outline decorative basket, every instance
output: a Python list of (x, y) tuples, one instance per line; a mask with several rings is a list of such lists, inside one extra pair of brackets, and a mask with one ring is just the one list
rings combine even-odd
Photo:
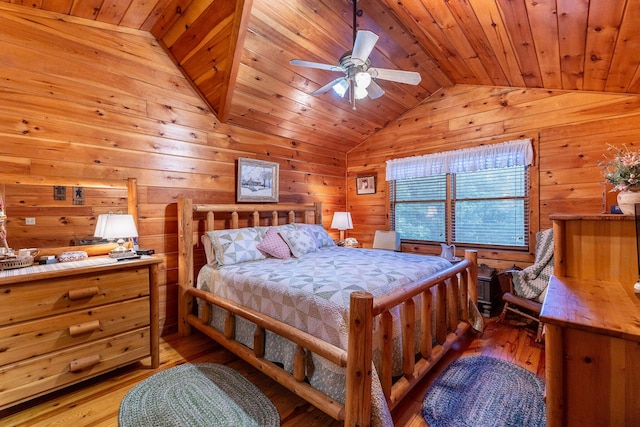
[(65, 252), (59, 255), (58, 258), (58, 262), (62, 263), (66, 262), (79, 261), (86, 259), (88, 256), (87, 252), (83, 251), (72, 251), (68, 252)]
[(0, 259), (0, 271), (11, 269), (22, 268), (27, 267), (32, 265), (34, 261), (33, 257), (28, 256), (26, 257), (8, 258), (4, 259)]

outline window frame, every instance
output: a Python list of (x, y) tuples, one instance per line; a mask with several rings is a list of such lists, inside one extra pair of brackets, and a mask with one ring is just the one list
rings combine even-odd
[[(441, 243), (452, 244), (463, 246), (472, 246), (476, 248), (516, 251), (528, 251), (530, 244), (530, 214), (531, 210), (529, 206), (531, 202), (528, 189), (530, 188), (530, 167), (524, 167), (524, 196), (520, 197), (507, 197), (502, 199), (517, 200), (524, 200), (524, 227), (525, 231), (524, 235), (525, 241), (523, 245), (503, 245), (484, 243), (462, 242), (458, 241), (455, 237), (455, 211), (458, 201), (455, 192), (456, 173), (449, 173), (445, 174), (444, 184), (446, 188), (444, 200), (429, 199), (412, 201), (400, 202), (403, 205), (437, 202), (440, 203), (444, 202), (444, 240), (431, 240), (401, 239), (402, 242), (416, 244), (437, 244)], [(398, 203), (396, 200), (397, 191), (395, 186), (397, 181), (390, 181), (389, 201), (390, 205), (390, 230), (396, 230), (396, 215), (395, 207)], [(480, 197), (473, 200), (497, 200), (500, 198), (486, 198)], [(462, 200), (472, 200), (467, 198)]]
[[(528, 177), (528, 184), (527, 188), (528, 196), (528, 232), (526, 237), (528, 245), (524, 247), (501, 246), (478, 244), (463, 244), (458, 247), (460, 248), (480, 249), (482, 257), (490, 256), (491, 258), (500, 257), (510, 258), (508, 253), (517, 253), (528, 252), (528, 256), (533, 256), (535, 249), (535, 234), (540, 228), (541, 209), (539, 196), (540, 188), (539, 145), (539, 134), (534, 137), (519, 135), (518, 138), (529, 138), (533, 149), (533, 162), (527, 167)], [(387, 188), (389, 195), (387, 199), (388, 225), (390, 230), (395, 228), (395, 214), (392, 199), (395, 195), (395, 190), (393, 181), (387, 181)], [(419, 240), (406, 239), (401, 237), (401, 243), (413, 246), (412, 251), (423, 252), (419, 246), (428, 246), (439, 245), (441, 241)], [(447, 173), (447, 191), (451, 192), (451, 186), (449, 180), (452, 178)], [(446, 223), (450, 224), (450, 218), (451, 212), (447, 211)], [(518, 254), (513, 260), (524, 260)], [(445, 203), (445, 208), (450, 210), (449, 203)], [(545, 227), (550, 227), (552, 224), (545, 224)], [(446, 199), (450, 199), (450, 194), (448, 194)]]

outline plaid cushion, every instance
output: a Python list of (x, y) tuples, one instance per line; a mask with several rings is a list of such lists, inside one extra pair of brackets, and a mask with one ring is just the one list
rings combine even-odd
[(213, 231), (207, 232), (213, 244), (216, 259), (219, 265), (227, 265), (239, 263), (247, 261), (266, 259), (265, 255), (256, 247), (263, 238), (262, 232), (258, 229), (254, 227), (246, 228)]
[(294, 257), (298, 258), (305, 254), (316, 251), (318, 247), (316, 242), (312, 235), (305, 230), (295, 227), (293, 228), (280, 229), (280, 234), (289, 247)]
[(306, 230), (316, 240), (318, 248), (328, 246), (335, 246), (334, 240), (329, 235), (321, 224), (312, 224), (296, 223), (296, 227)]

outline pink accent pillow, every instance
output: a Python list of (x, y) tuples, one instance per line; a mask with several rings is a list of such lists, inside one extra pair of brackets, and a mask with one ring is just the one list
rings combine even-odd
[(258, 249), (264, 253), (269, 255), (275, 258), (283, 259), (287, 259), (291, 257), (291, 253), (288, 245), (283, 239), (275, 228), (269, 228), (264, 238), (257, 246)]

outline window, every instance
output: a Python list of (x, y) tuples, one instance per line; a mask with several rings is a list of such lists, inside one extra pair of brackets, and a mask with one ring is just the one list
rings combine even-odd
[[(524, 147), (524, 161), (494, 161), (496, 157), (504, 155), (504, 151), (495, 148), (502, 148), (503, 144), (496, 144), (488, 153), (483, 146), (471, 157), (468, 150), (464, 150), (406, 159), (399, 159), (399, 163), (387, 167), (387, 178), (390, 182), (391, 228), (397, 231), (403, 240), (451, 243), (472, 246), (484, 246), (517, 249), (528, 249), (529, 221), (529, 176), (527, 163), (530, 159), (530, 140), (524, 140), (527, 144), (515, 140)], [(473, 167), (458, 167), (452, 163), (461, 162), (459, 152), (464, 152), (465, 162), (469, 163), (469, 157), (476, 163)], [(513, 150), (513, 142), (504, 144), (509, 150)], [(478, 168), (479, 163), (491, 166)], [(428, 168), (430, 173), (423, 173)], [(439, 157), (434, 161), (433, 156)], [(423, 162), (426, 157), (431, 157)]]

